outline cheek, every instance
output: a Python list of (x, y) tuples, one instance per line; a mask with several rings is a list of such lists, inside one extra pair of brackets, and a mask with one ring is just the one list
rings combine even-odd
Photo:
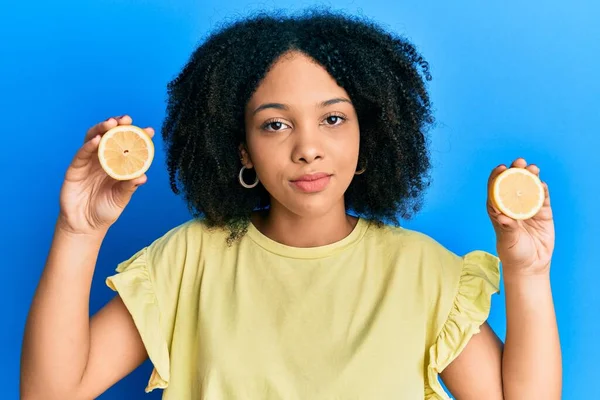
[(248, 145), (254, 166), (260, 177), (261, 181), (267, 185), (272, 182), (279, 180), (280, 175), (284, 168), (289, 157), (285, 158), (285, 152), (274, 148), (268, 140), (250, 139)]
[(360, 137), (357, 126), (355, 129), (349, 130), (343, 133), (343, 136), (338, 139), (334, 145), (335, 150), (338, 159), (343, 166), (352, 168), (356, 164), (359, 155)]

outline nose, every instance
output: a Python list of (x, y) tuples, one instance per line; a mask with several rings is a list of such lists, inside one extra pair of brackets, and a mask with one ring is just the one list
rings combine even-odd
[(294, 132), (295, 137), (294, 148), (292, 154), (292, 158), (295, 163), (304, 163), (309, 164), (324, 157), (324, 154), (319, 131), (317, 128), (297, 128)]

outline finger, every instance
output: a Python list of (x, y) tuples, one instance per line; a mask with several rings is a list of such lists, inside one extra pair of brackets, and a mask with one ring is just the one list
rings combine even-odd
[(539, 174), (540, 170), (538, 166), (534, 164), (531, 164), (526, 167), (527, 170), (537, 176), (539, 176)]
[(492, 186), (497, 176), (507, 169), (506, 165), (502, 164), (494, 168), (491, 172), (488, 178), (487, 189), (488, 187), (487, 194), (487, 206), (492, 210), (490, 212), (499, 213), (492, 200), (491, 201)]
[(523, 158), (516, 158), (511, 165), (511, 167), (521, 168), (525, 168), (527, 165), (527, 163), (525, 159)]
[(124, 208), (129, 202), (133, 194), (139, 187), (147, 182), (147, 177), (145, 174), (140, 177), (132, 180), (125, 181), (121, 181), (116, 184), (115, 199), (116, 202), (119, 206)]
[(502, 213), (498, 210), (491, 204), (488, 204), (488, 213), (493, 226), (497, 230), (505, 231), (509, 231), (518, 228), (518, 222)]
[(518, 221), (511, 218), (503, 214), (499, 214), (496, 218), (496, 220), (497, 224), (502, 231), (512, 231), (517, 230), (519, 226)]
[(90, 128), (87, 133), (84, 139), (84, 143), (90, 140), (96, 136), (103, 134), (110, 129), (118, 125), (116, 118), (111, 117), (106, 120), (99, 123)]
[(119, 125), (131, 125), (133, 122), (132, 118), (128, 115), (121, 115), (123, 116), (115, 117)]
[(488, 178), (488, 186), (490, 186), (498, 175), (508, 168), (504, 164), (500, 164), (492, 170)]
[(72, 166), (76, 168), (82, 167), (87, 164), (92, 157), (96, 155), (101, 136), (97, 135), (85, 143), (79, 150), (76, 154), (72, 162)]
[(138, 187), (146, 183), (147, 181), (147, 176), (148, 175), (144, 174), (143, 175), (135, 179), (129, 181), (134, 187)]
[(155, 134), (155, 130), (151, 127), (146, 127), (148, 128), (144, 128), (144, 131), (148, 134), (150, 138), (153, 138)]
[(491, 199), (488, 199), (487, 204), (487, 209), (489, 216), (492, 221), (497, 220), (498, 216), (505, 215), (499, 210)]
[(550, 201), (549, 188), (547, 184), (548, 183), (542, 182), (542, 184), (544, 188), (545, 197), (544, 201), (543, 206), (550, 206)]
[(85, 137), (84, 142), (86, 142), (92, 138), (99, 134), (101, 135), (110, 129), (118, 125), (131, 125), (133, 122), (132, 118), (128, 115), (120, 115), (122, 116), (111, 117), (106, 120), (99, 123), (89, 129)]

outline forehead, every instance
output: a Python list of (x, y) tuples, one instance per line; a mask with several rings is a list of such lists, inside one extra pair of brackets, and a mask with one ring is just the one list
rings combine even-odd
[(281, 56), (274, 64), (258, 87), (250, 101), (251, 106), (267, 101), (280, 102), (290, 104), (308, 104), (313, 105), (333, 97), (347, 96), (346, 92), (325, 69), (311, 58), (299, 52), (290, 52)]

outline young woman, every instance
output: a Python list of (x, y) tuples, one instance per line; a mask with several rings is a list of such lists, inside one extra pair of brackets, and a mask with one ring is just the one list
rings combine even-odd
[[(61, 210), (48, 260), (31, 308), (24, 339), (21, 386), (23, 399), (90, 399), (99, 395), (149, 357), (154, 367), (147, 389), (164, 388), (163, 399), (281, 399), (292, 400), (345, 399), (448, 399), (438, 380), (438, 374), (456, 399), (560, 399), (561, 386), (560, 350), (549, 278), (555, 231), (548, 193), (542, 210), (530, 220), (514, 221), (488, 203), (487, 209), (497, 237), (498, 257), (476, 250), (459, 257), (423, 234), (399, 227), (398, 218), (407, 218), (418, 210), (430, 167), (425, 134), (433, 119), (424, 80), (430, 80), (428, 65), (408, 41), (371, 23), (338, 14), (312, 13), (297, 17), (261, 16), (237, 22), (215, 33), (195, 51), (179, 76), (169, 86), (169, 103), (163, 131), (172, 189), (183, 193), (195, 218), (163, 235), (119, 266), (106, 283), (119, 294), (90, 320), (88, 303), (93, 272), (102, 240), (146, 177), (124, 182), (114, 181), (103, 172), (95, 155), (101, 134), (118, 124), (133, 124), (131, 116), (111, 118), (91, 128), (66, 174), (60, 197)], [(498, 289), (502, 261), (508, 326), (504, 346), (486, 323), (492, 294)], [(518, 158), (511, 166), (540, 174), (536, 166)], [(490, 180), (507, 167), (501, 164), (490, 173)], [(457, 228), (457, 234), (468, 235), (467, 225)]]

